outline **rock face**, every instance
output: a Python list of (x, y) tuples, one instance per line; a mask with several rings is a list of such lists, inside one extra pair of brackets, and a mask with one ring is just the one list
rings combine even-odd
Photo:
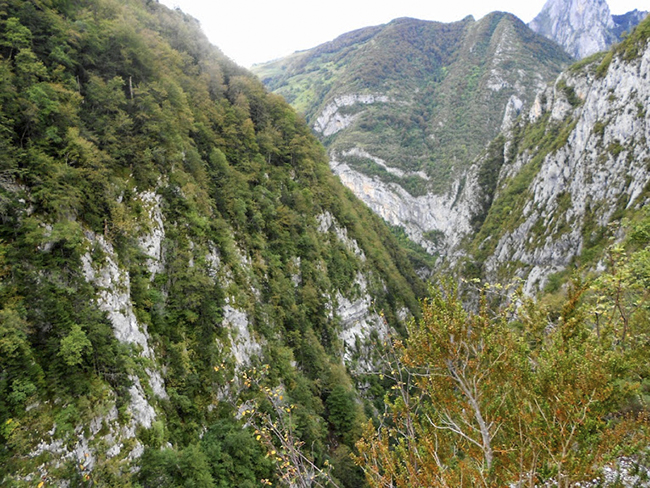
[(100, 309), (107, 313), (108, 317), (112, 324), (116, 338), (121, 342), (134, 345), (140, 348), (142, 356), (148, 358), (152, 358), (152, 352), (149, 343), (149, 338), (146, 328), (141, 327), (136, 318), (130, 301), (131, 288), (129, 274), (118, 266), (117, 257), (112, 245), (106, 241), (104, 237), (87, 231), (86, 235), (91, 249), (96, 246), (106, 255), (103, 267), (94, 265), (91, 254), (87, 252), (82, 258), (84, 277), (98, 289), (97, 303)]
[(224, 325), (231, 331), (231, 352), (236, 363), (240, 367), (246, 366), (250, 364), (252, 358), (259, 357), (262, 351), (260, 346), (251, 334), (250, 327), (250, 322), (245, 312), (234, 308), (229, 304), (224, 307), (223, 313), (224, 315)]
[(629, 31), (641, 21), (647, 13), (636, 10), (627, 14), (619, 16), (612, 16), (606, 0), (548, 0), (540, 13), (530, 22), (529, 27), (538, 33), (557, 42), (573, 57), (581, 59), (597, 52), (604, 51), (620, 39), (621, 34), (625, 31)]
[(349, 107), (358, 104), (371, 104), (381, 102), (385, 103), (389, 101), (388, 97), (380, 95), (376, 96), (369, 94), (365, 95), (361, 94), (351, 94), (336, 98), (324, 108), (314, 125), (314, 130), (326, 137), (334, 134), (350, 126), (356, 117), (353, 115), (342, 115), (339, 109), (343, 107)]
[(442, 195), (432, 194), (413, 196), (396, 183), (385, 183), (380, 178), (368, 176), (351, 168), (348, 164), (339, 161), (335, 153), (330, 161), (331, 169), (354, 194), (391, 225), (403, 227), (408, 237), (432, 254), (443, 253), (446, 248), (458, 246), (461, 238), (471, 230), (469, 223), (471, 217), (470, 202), (464, 197), (460, 200), (461, 186), (467, 179), (467, 175), (453, 182), (449, 191)]
[[(355, 276), (350, 292), (344, 294), (337, 290), (334, 295), (329, 306), (331, 317), (339, 322), (340, 326), (338, 336), (343, 345), (342, 359), (349, 368), (358, 373), (363, 372), (369, 372), (373, 370), (373, 335), (382, 340), (386, 337), (389, 329), (386, 322), (375, 307), (373, 298), (369, 289), (369, 280), (373, 276), (359, 272)], [(325, 234), (331, 232), (335, 234), (339, 242), (365, 263), (367, 258), (357, 241), (349, 237), (346, 229), (340, 225), (330, 212), (324, 212), (318, 216), (319, 232)], [(380, 286), (385, 287), (385, 283), (380, 281)]]
[[(650, 138), (650, 51), (645, 40), (636, 40), (634, 49), (640, 51), (637, 56), (627, 60), (620, 54), (569, 71), (559, 77), (555, 84), (539, 94), (533, 107), (517, 129), (513, 129), (506, 137), (504, 163), (501, 169), (498, 188), (491, 212), (475, 240), (476, 255), (486, 259), (484, 269), (487, 277), (519, 276), (525, 280), (525, 291), (532, 293), (544, 287), (550, 274), (563, 270), (574, 263), (590, 264), (579, 257), (589, 249), (601, 244), (609, 223), (628, 211), (645, 207), (650, 201), (648, 186), (650, 179), (650, 152), (647, 142)], [(543, 141), (544, 137), (526, 147), (519, 142), (534, 130), (552, 135), (550, 148)], [(512, 195), (517, 184), (521, 195), (518, 199)]]
[(380, 340), (384, 340), (389, 331), (386, 323), (374, 307), (372, 298), (369, 294), (367, 281), (365, 276), (357, 274), (354, 284), (357, 289), (357, 296), (350, 298), (337, 292), (335, 314), (339, 318), (341, 325), (341, 330), (339, 337), (345, 346), (343, 357), (344, 361), (358, 372), (369, 372), (374, 370), (371, 335), (376, 334)]

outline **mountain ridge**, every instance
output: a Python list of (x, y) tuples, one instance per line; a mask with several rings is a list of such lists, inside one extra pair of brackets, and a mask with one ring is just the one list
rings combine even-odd
[(256, 67), (254, 71), (271, 89), (283, 95), (304, 115), (328, 149), (333, 169), (361, 199), (394, 226), (403, 227), (409, 237), (432, 253), (437, 253), (435, 233), (444, 230), (455, 197), (450, 189), (458, 186), (469, 163), (499, 131), (533, 100), (536, 92), (557, 75), (571, 61), (559, 46), (530, 30), (518, 18), (506, 13), (493, 13), (476, 22), (472, 17), (449, 24), (409, 19), (372, 28), (363, 35), (373, 37), (374, 45), (367, 41), (322, 57), (337, 44), (327, 44), (282, 60)]
[(493, 141), (468, 174), (466, 185), (458, 197), (460, 221), (452, 228), (447, 266), (459, 274), (498, 282), (520, 279), (527, 294), (536, 295), (550, 287), (554, 289), (576, 270), (595, 272), (603, 267), (603, 253), (609, 245), (624, 238), (623, 221), (639, 219), (649, 201), (650, 175), (648, 168), (649, 157), (646, 144), (650, 121), (644, 108), (649, 102), (648, 72), (650, 65), (648, 43), (650, 19), (645, 19), (622, 44), (574, 65), (559, 76), (551, 86), (540, 92), (529, 111)]
[[(547, 113), (554, 122), (566, 125), (567, 130), (559, 141), (566, 141), (545, 158), (540, 170), (529, 188), (535, 202), (548, 201), (549, 208), (543, 214), (547, 220), (543, 227), (547, 230), (539, 235), (540, 241), (545, 238), (550, 247), (523, 261), (533, 266), (532, 275), (538, 274), (543, 286), (553, 266), (557, 266), (556, 272), (566, 270), (572, 262), (587, 266), (597, 265), (589, 260), (595, 249), (603, 246), (603, 236), (609, 223), (619, 221), (626, 211), (632, 215), (647, 205), (649, 182), (647, 140), (650, 121), (644, 108), (650, 101), (650, 87), (647, 82), (650, 66), (648, 39), (650, 20), (645, 19), (623, 44), (614, 47), (611, 53), (584, 65), (579, 65), (559, 78), (553, 87), (539, 95), (541, 111), (532, 110), (528, 118), (533, 124)], [(507, 245), (501, 240), (492, 262), (504, 262), (506, 255), (511, 254), (510, 260), (517, 260), (515, 248), (525, 256), (523, 239), (530, 239), (535, 220), (543, 217), (529, 206), (522, 211), (531, 230), (522, 234)], [(536, 156), (532, 152), (525, 160), (532, 161)], [(529, 275), (528, 280), (531, 291), (534, 279)], [(551, 214), (556, 221), (549, 221)]]

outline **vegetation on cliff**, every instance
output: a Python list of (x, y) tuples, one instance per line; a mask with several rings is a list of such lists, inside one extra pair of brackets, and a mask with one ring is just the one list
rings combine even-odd
[[(634, 480), (647, 480), (650, 427), (648, 412), (650, 381), (647, 359), (649, 342), (650, 213), (640, 220), (629, 224), (627, 240), (608, 246), (608, 267), (602, 274), (584, 279), (577, 275), (565, 293), (536, 302), (512, 293), (516, 287), (489, 286), (482, 289), (479, 309), (475, 313), (466, 311), (454, 285), (431, 291), (431, 297), (424, 301), (422, 319), (409, 325), (409, 338), (394, 341), (393, 355), (387, 358), (385, 374), (396, 383), (387, 401), (387, 410), (377, 429), (368, 424), (356, 460), (363, 466), (370, 486), (541, 486), (570, 486), (599, 479), (599, 486), (633, 486)], [(606, 481), (600, 468), (609, 464), (615, 473), (622, 458), (628, 461), (627, 469)], [(505, 295), (512, 299), (507, 306), (496, 306)]]
[[(259, 444), (234, 416), (244, 363), (271, 363), (270, 385), (282, 384), (297, 407), (295, 427), (318, 465), (336, 456), (336, 445), (352, 447), (355, 438), (342, 431), (338, 401), (359, 403), (353, 384), (340, 362), (344, 352), (336, 300), (371, 297), (390, 325), (399, 328), (398, 314), (417, 314), (420, 284), (389, 230), (330, 174), (323, 149), (293, 109), (207, 42), (194, 19), (147, 0), (33, 1), (0, 1), (0, 479), (4, 486), (35, 486), (39, 477), (105, 486), (126, 486), (136, 481), (145, 486), (252, 486), (274, 476)], [(258, 346), (259, 357), (236, 358), (237, 332), (223, 322), (227, 312), (244, 320)], [(149, 331), (148, 346), (116, 340), (111, 313), (130, 317), (131, 327)], [(159, 232), (161, 258), (154, 264), (141, 239)], [(357, 471), (352, 467), (338, 475), (346, 487), (356, 484)], [(133, 395), (141, 389), (151, 406), (134, 411)], [(109, 313), (100, 304), (119, 296)], [(160, 373), (165, 391), (153, 381)]]

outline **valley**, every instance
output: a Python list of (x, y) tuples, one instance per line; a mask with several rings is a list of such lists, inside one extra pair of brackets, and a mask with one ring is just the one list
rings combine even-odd
[[(195, 18), (150, 0), (0, 1), (0, 485), (9, 487), (60, 486), (188, 487), (323, 486), (647, 486), (648, 475), (650, 376), (647, 359), (650, 333), (650, 149), (650, 20), (637, 11), (613, 18), (605, 3), (590, 0), (610, 32), (605, 49), (576, 62), (574, 52), (537, 33), (510, 13), (497, 12), (448, 24), (407, 18), (353, 31), (321, 46), (245, 70), (208, 42)], [(557, 27), (566, 16), (554, 0), (539, 14)]]

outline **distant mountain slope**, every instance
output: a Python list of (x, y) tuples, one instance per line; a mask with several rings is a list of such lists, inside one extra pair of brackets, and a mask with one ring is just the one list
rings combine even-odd
[(327, 147), (333, 169), (354, 192), (392, 225), (404, 227), (408, 236), (433, 252), (436, 247), (436, 232), (443, 231), (454, 219), (452, 206), (465, 169), (495, 135), (533, 100), (536, 92), (557, 76), (570, 59), (559, 46), (534, 33), (513, 15), (496, 12), (476, 21), (471, 17), (449, 24), (409, 19), (398, 19), (388, 24), (354, 31), (319, 47), (259, 66), (253, 70), (269, 88), (282, 95), (302, 112)]
[(621, 40), (621, 35), (625, 32), (629, 32), (649, 13), (635, 10), (623, 15), (612, 16), (606, 0), (548, 0), (539, 14), (529, 23), (529, 27), (538, 33), (557, 42), (572, 56), (578, 59), (582, 59), (594, 53), (607, 50), (611, 45)]
[(619, 41), (623, 39), (624, 35), (631, 33), (644, 19), (650, 12), (646, 11), (640, 11), (636, 9), (621, 15), (611, 15), (615, 25), (614, 29), (614, 33)]
[[(239, 406), (260, 396), (243, 372), (268, 363), (267, 377), (256, 378), (264, 388), (280, 388), (296, 436), (305, 442), (316, 464), (333, 463), (341, 486), (361, 486), (348, 455), (364, 419), (363, 406), (349, 371), (362, 374), (374, 360), (372, 344), (417, 312), (423, 287), (385, 224), (341, 185), (328, 168), (325, 152), (302, 119), (281, 97), (268, 93), (257, 79), (228, 60), (206, 40), (194, 19), (149, 0), (6, 1), (0, 4), (0, 486), (259, 486), (262, 479), (276, 480), (270, 458), (240, 418)], [(383, 385), (376, 377), (362, 380), (381, 399)]]

